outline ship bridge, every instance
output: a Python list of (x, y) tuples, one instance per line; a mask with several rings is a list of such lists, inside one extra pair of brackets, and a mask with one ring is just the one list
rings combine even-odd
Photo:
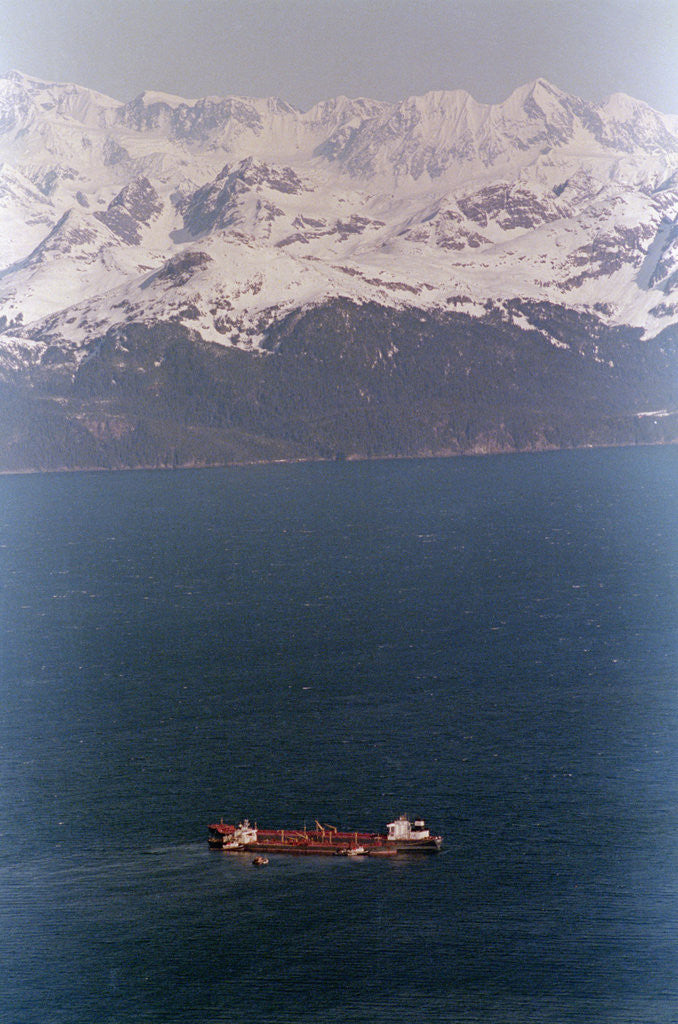
[(392, 841), (397, 841), (420, 840), (430, 838), (430, 833), (423, 819), (416, 819), (412, 825), (407, 815), (401, 815), (396, 821), (392, 822), (387, 825), (387, 840)]

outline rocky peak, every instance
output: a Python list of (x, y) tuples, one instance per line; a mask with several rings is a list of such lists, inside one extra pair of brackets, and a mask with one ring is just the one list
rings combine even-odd
[(148, 224), (151, 218), (159, 213), (162, 207), (157, 191), (145, 176), (140, 176), (124, 187), (112, 201), (109, 208), (123, 207), (140, 222)]
[(616, 93), (609, 97), (607, 101), (599, 108), (602, 122), (599, 139), (603, 145), (629, 152), (633, 152), (639, 149), (648, 152), (665, 152), (678, 153), (678, 131), (671, 119), (659, 113), (647, 104), (621, 93)]
[(140, 176), (122, 189), (110, 203), (106, 211), (95, 213), (95, 217), (103, 223), (127, 244), (139, 245), (142, 235), (141, 226), (148, 226), (151, 220), (162, 211), (162, 203), (157, 192), (145, 176)]
[[(19, 123), (31, 113), (35, 116), (70, 120), (84, 127), (104, 127), (122, 104), (117, 101), (98, 92), (72, 83), (50, 83), (12, 70), (0, 78), (0, 109), (13, 109), (15, 123)], [(4, 126), (0, 119), (0, 132)]]
[(222, 98), (207, 97), (196, 100), (186, 100), (166, 94), (146, 91), (127, 104), (119, 111), (120, 122), (126, 126), (141, 132), (165, 132), (172, 139), (192, 141), (204, 141), (227, 128), (241, 130), (246, 129), (255, 134), (261, 133), (262, 119), (254, 101), (233, 97)]
[[(251, 193), (273, 192), (289, 195), (298, 195), (309, 189), (291, 167), (271, 165), (251, 156), (233, 165), (226, 165), (214, 180), (196, 191), (184, 207), (184, 227), (193, 236), (214, 230), (222, 230), (232, 226), (239, 203)], [(271, 209), (270, 204), (259, 204), (258, 209)]]

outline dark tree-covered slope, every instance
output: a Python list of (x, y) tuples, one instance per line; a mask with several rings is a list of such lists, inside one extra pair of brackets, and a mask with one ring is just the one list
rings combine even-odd
[(528, 313), (533, 329), (520, 329), (500, 310), (489, 309), (482, 320), (457, 313), (427, 313), (338, 300), (291, 314), (271, 327), (261, 353), (207, 344), (183, 325), (163, 322), (111, 328), (92, 343), (86, 360), (71, 365), (68, 349), (52, 346), (37, 365), (23, 370), (0, 390), (0, 466), (3, 470), (202, 465), (254, 460), (486, 453), (596, 445), (674, 442), (678, 437), (678, 332), (672, 327), (647, 342), (631, 329), (611, 328), (591, 317), (546, 304), (517, 304), (512, 314)]

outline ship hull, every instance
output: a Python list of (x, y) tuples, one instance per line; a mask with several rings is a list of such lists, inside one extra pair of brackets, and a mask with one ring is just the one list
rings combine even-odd
[(242, 842), (236, 840), (233, 825), (210, 825), (208, 841), (210, 848), (230, 853), (284, 854), (300, 856), (344, 856), (348, 855), (383, 856), (435, 854), (442, 848), (442, 839), (436, 835), (424, 839), (390, 840), (385, 835), (359, 832), (322, 832), (315, 830), (257, 830), (257, 838)]

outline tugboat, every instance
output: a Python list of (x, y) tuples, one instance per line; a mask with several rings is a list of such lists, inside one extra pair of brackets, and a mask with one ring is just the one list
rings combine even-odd
[(390, 856), (398, 854), (435, 853), (442, 848), (442, 837), (431, 834), (423, 819), (417, 818), (412, 823), (406, 815), (401, 815), (398, 819), (388, 824), (386, 833), (375, 833), (356, 831), (339, 831), (335, 826), (323, 825), (316, 821), (314, 829), (260, 829), (246, 818), (237, 825), (221, 822), (209, 826), (208, 843), (211, 848), (229, 852), (286, 853), (302, 855), (379, 856)]
[(348, 857), (355, 857), (360, 856), (368, 854), (366, 850), (363, 846), (353, 846), (348, 848), (344, 851), (341, 852)]

